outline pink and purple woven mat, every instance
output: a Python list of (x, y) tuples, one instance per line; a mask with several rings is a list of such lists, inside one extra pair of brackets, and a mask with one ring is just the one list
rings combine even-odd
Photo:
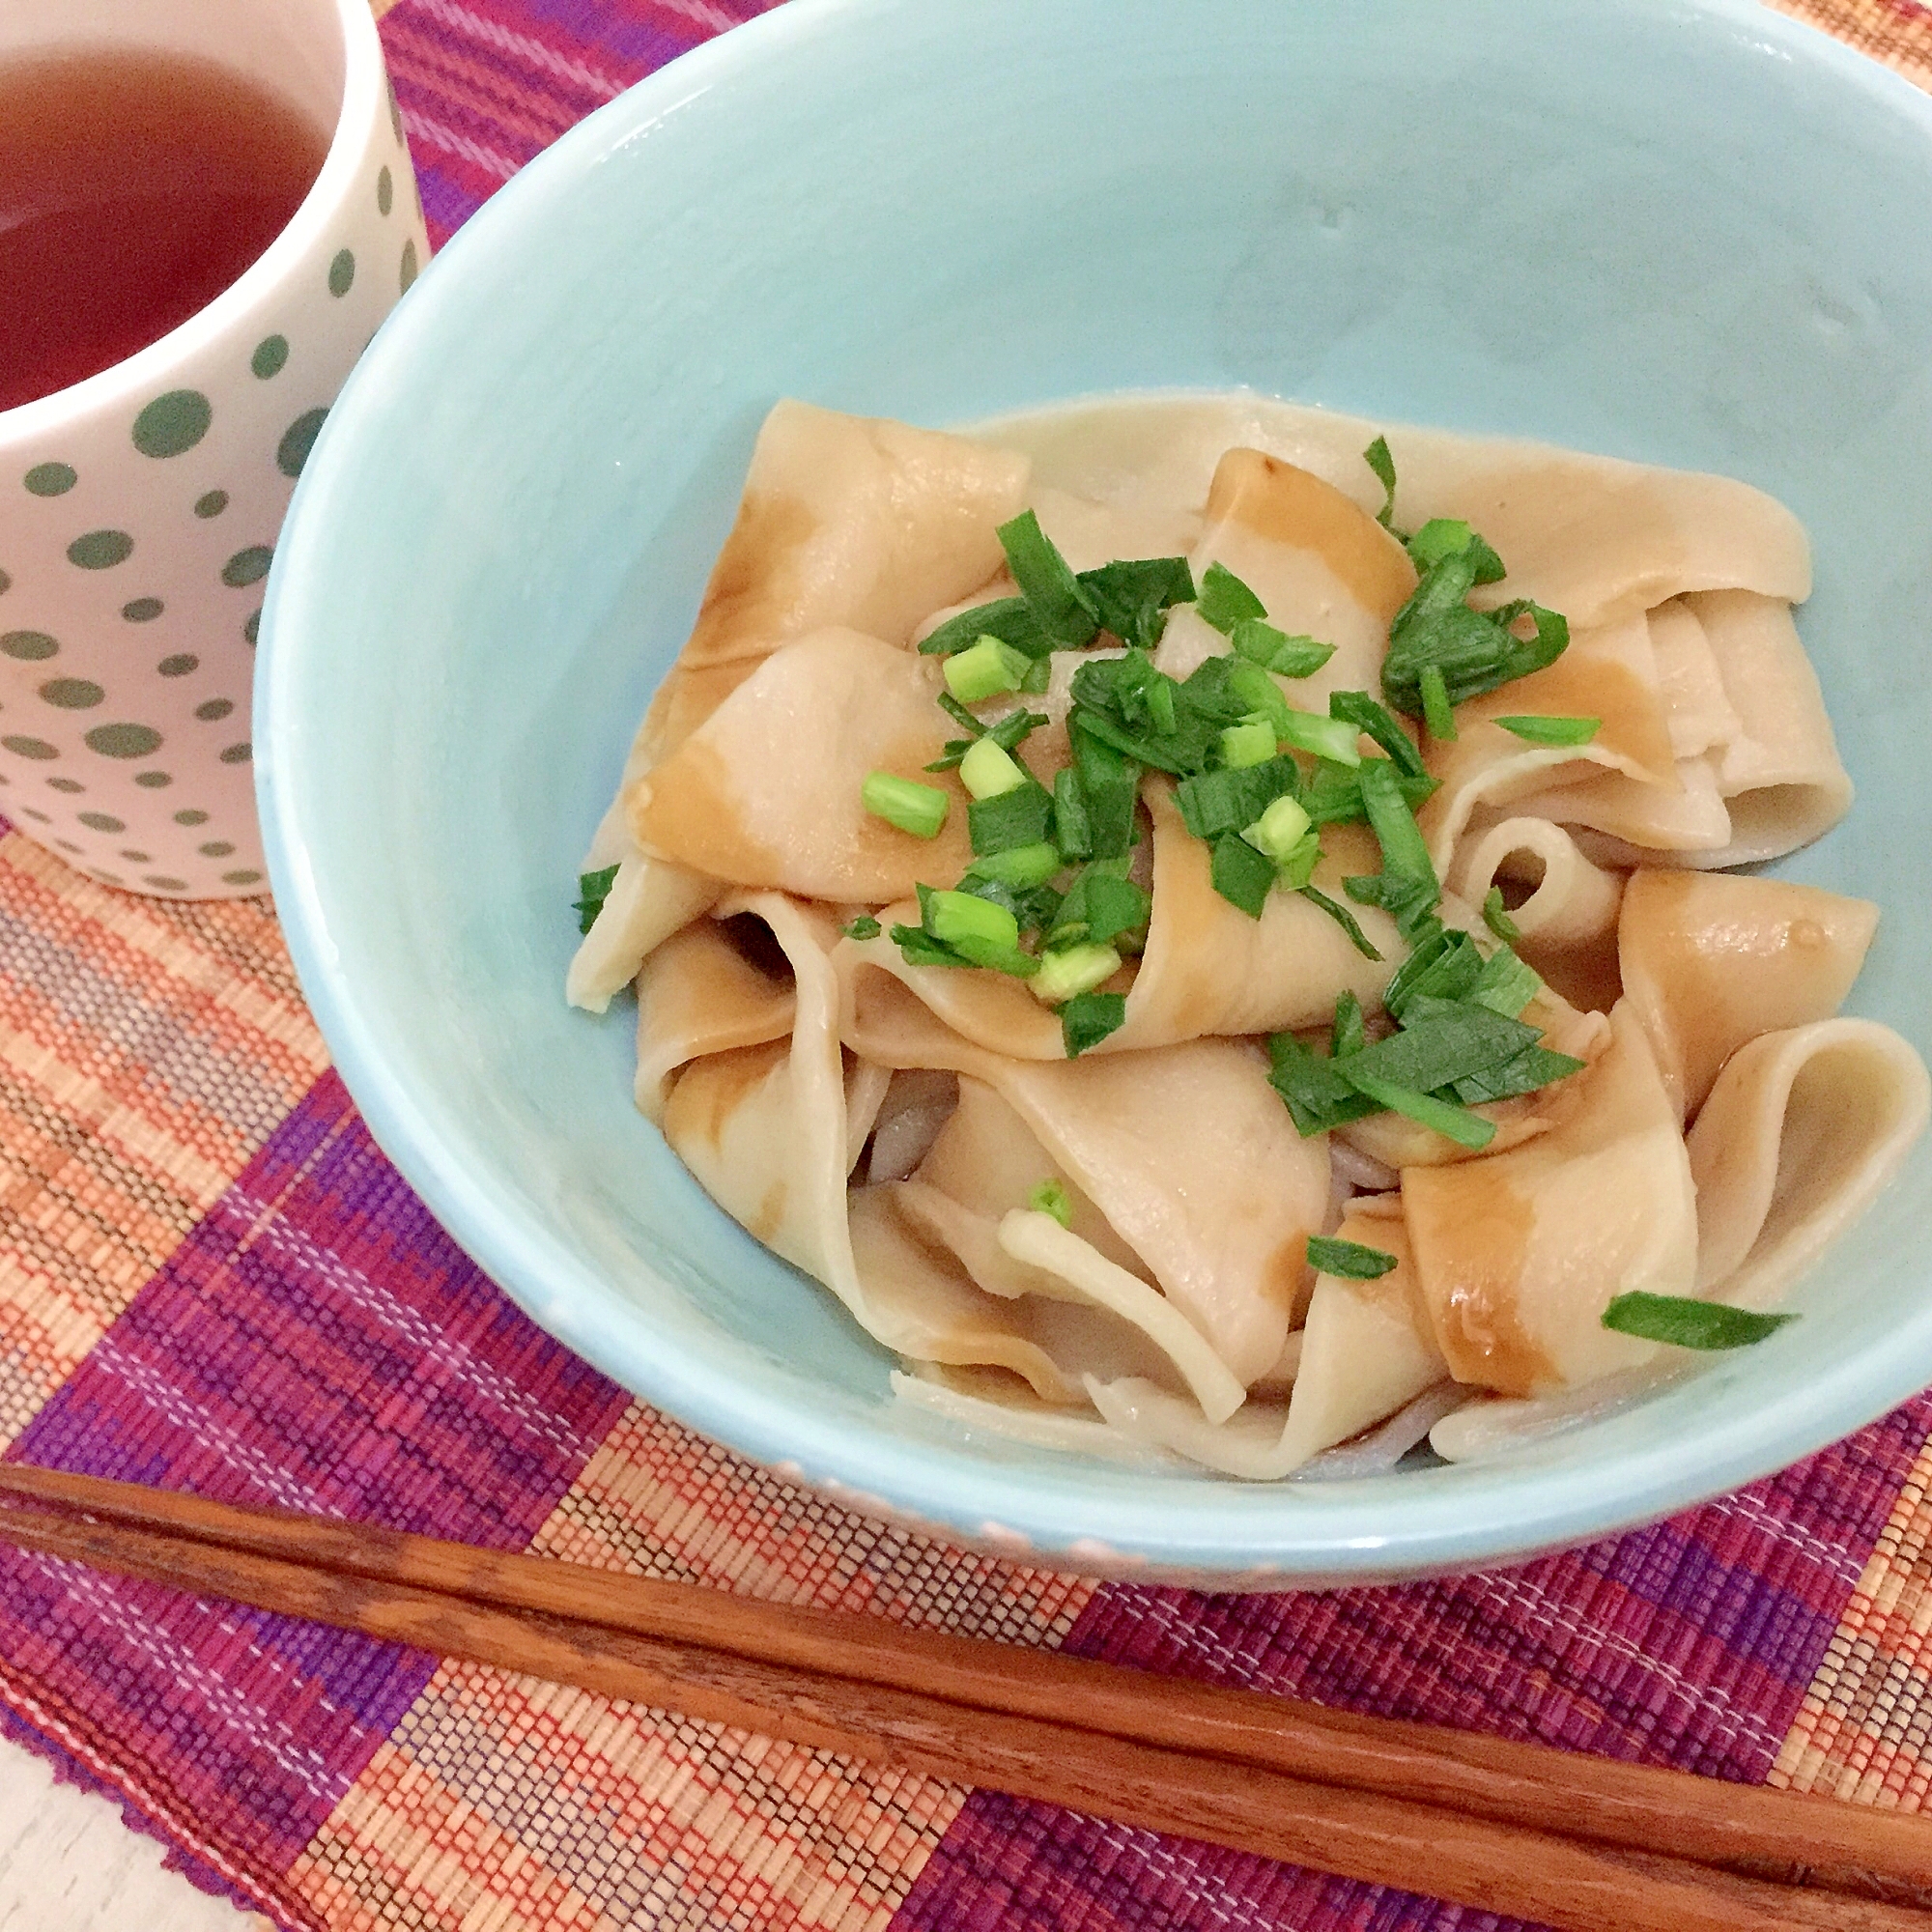
[[(1916, 1808), (1932, 1773), (1931, 1398), (1778, 1478), (1653, 1529), (1520, 1570), (1411, 1588), (1309, 1597), (1212, 1598), (1016, 1571), (853, 1518), (718, 1451), (640, 1406), (536, 1330), (447, 1239), (375, 1148), (327, 1065), (265, 902), (182, 906), (117, 896), (0, 826), (0, 1423), (13, 1457), (912, 1620), (1638, 1760)], [(190, 1876), (291, 1929), (814, 1928), (952, 1932), (1497, 1927), (1494, 1918), (942, 1785), (26, 1555), (0, 1554), (0, 1724), (163, 1839)], [(381, 25), (437, 241), (547, 143), (638, 77), (757, 9), (754, 0), (398, 0)], [(1810, 18), (1932, 85), (1932, 13), (1911, 0), (1806, 0)], [(31, 824), (38, 808), (15, 788), (0, 809)]]

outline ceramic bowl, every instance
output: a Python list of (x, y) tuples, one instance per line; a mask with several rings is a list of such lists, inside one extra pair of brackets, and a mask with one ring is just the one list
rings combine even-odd
[(1885, 902), (1885, 927), (1851, 1005), (1931, 1047), (1924, 961), (1932, 952), (1932, 760), (1925, 753), (1932, 572), (1932, 100), (1822, 37), (1744, 0), (1194, 0), (1182, 17), (1157, 0), (796, 0), (656, 74), (563, 138), (475, 216), (384, 328), (337, 405), (303, 474), (271, 579), (259, 672), (257, 753), (274, 890), (308, 997), (374, 1133), (451, 1232), (535, 1320), (628, 1387), (708, 1435), (857, 1507), (1057, 1567), (1259, 1588), (1371, 1581), (1492, 1564), (1649, 1520), (1805, 1456), (1932, 1382), (1932, 1153), (1926, 1151), (1794, 1299), (1805, 1320), (1611, 1418), (1489, 1466), (1415, 1468), (1354, 1484), (1263, 1486), (1134, 1470), (963, 1433), (889, 1399), (889, 1360), (832, 1302), (717, 1211), (631, 1105), (632, 1024), (623, 1006), (599, 1022), (563, 1005), (575, 867), (645, 703), (687, 632), (763, 413), (781, 394), (937, 425), (1085, 391), (1242, 385), (1385, 419), (1507, 433), (1742, 476), (1791, 503), (1814, 534), (1820, 586), (1803, 620), (1861, 796), (1848, 822), (1779, 870)]

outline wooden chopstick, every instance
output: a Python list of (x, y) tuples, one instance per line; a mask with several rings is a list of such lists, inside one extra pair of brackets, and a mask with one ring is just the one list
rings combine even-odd
[(1714, 1866), (1759, 1861), (1784, 1879), (1820, 1875), (1911, 1897), (1932, 1868), (1932, 1822), (1419, 1726), (1355, 1718), (1267, 1697), (932, 1633), (279, 1512), (241, 1510), (182, 1494), (0, 1464), (0, 1492), (58, 1506), (0, 1509), (0, 1536), (28, 1548), (855, 1756), (1587, 1932), (1703, 1932), (1703, 1927), (1928, 1932), (1932, 1916), (1899, 1905), (1748, 1878)]

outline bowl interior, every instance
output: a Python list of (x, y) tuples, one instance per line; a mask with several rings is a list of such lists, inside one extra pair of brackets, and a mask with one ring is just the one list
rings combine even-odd
[(888, 1361), (831, 1302), (716, 1211), (632, 1105), (629, 1009), (596, 1021), (562, 1005), (575, 868), (647, 697), (687, 632), (763, 412), (780, 394), (937, 425), (1085, 391), (1241, 385), (1384, 418), (1512, 434), (1740, 475), (1789, 501), (1813, 532), (1820, 588), (1802, 618), (1861, 797), (1848, 823), (1780, 870), (1884, 902), (1882, 934), (1852, 1004), (1926, 1046), (1932, 785), (1922, 728), (1932, 571), (1932, 106), (1903, 83), (1747, 0), (1471, 0), (1446, 11), (1424, 0), (1196, 0), (1182, 22), (1156, 0), (983, 0), (969, 10), (896, 0), (796, 0), (614, 101), (520, 177), (460, 235), (364, 358), (308, 465), (275, 567), (263, 639), (256, 748), (278, 902), (313, 1006), (375, 1133), (452, 1231), (535, 1318), (630, 1387), (705, 1432), (855, 1500), (1084, 1569), (1151, 1566), (1221, 1581), (1369, 1579), (1513, 1556), (1652, 1517), (1796, 1458), (1932, 1381), (1927, 1151), (1796, 1298), (1805, 1321), (1611, 1419), (1489, 1468), (1425, 1470), (1329, 1488), (1157, 1476), (960, 1434), (888, 1401)]

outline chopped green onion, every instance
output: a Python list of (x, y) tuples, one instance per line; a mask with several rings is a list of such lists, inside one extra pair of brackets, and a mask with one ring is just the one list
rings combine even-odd
[(1505, 945), (1486, 961), (1468, 998), (1511, 1019), (1519, 1016), (1542, 987), (1541, 978)]
[[(1085, 722), (1077, 719), (1069, 724), (1069, 739), (1086, 819), (1088, 851), (1095, 859), (1125, 857), (1135, 841), (1135, 813), (1141, 771), (1139, 762), (1096, 735)], [(1063, 843), (1062, 849), (1072, 855), (1072, 848)]]
[(1433, 998), (1451, 1002), (1468, 998), (1481, 978), (1486, 964), (1473, 940), (1465, 933), (1443, 928), (1437, 921), (1431, 931), (1419, 932), (1412, 940), (1413, 949), (1408, 958), (1402, 963), (1383, 994), (1384, 1007), (1392, 1014), (1403, 1018), (1412, 999)]
[(1385, 437), (1378, 435), (1363, 452), (1363, 459), (1382, 485), (1385, 493), (1383, 508), (1378, 513), (1377, 521), (1386, 528), (1390, 527), (1396, 488), (1396, 469)]
[(1418, 675), (1418, 687), (1423, 706), (1425, 724), (1431, 736), (1440, 742), (1454, 742), (1458, 736), (1454, 714), (1443, 674), (1437, 666), (1431, 664), (1423, 667)]
[(1120, 874), (1123, 861), (1099, 861), (1084, 867), (1062, 901), (1046, 943), (1052, 949), (1082, 943), (1103, 945), (1146, 927), (1151, 913), (1151, 895)]
[(1452, 1083), (1451, 1091), (1464, 1105), (1477, 1105), (1527, 1094), (1582, 1071), (1587, 1063), (1573, 1057), (1550, 1051), (1534, 1045), (1498, 1066)]
[(1030, 1191), (1026, 1205), (1030, 1210), (1048, 1214), (1064, 1228), (1070, 1230), (1072, 1222), (1072, 1203), (1065, 1185), (1057, 1177), (1040, 1182)]
[(1230, 697), (1243, 708), (1238, 723), (1257, 718), (1269, 724), (1278, 743), (1286, 720), (1294, 714), (1273, 677), (1261, 666), (1239, 659), (1208, 660), (1225, 665), (1225, 677)]
[(923, 655), (948, 655), (970, 648), (983, 636), (992, 635), (1031, 659), (1044, 659), (1053, 647), (1054, 640), (1046, 635), (1024, 598), (1016, 596), (972, 607), (938, 626), (920, 642), (918, 649)]
[(1521, 939), (1520, 929), (1506, 910), (1501, 886), (1492, 884), (1486, 895), (1483, 908), (1484, 919), (1491, 931), (1506, 943), (1513, 943)]
[(1266, 611), (1261, 600), (1245, 582), (1219, 562), (1211, 562), (1203, 577), (1196, 606), (1197, 613), (1213, 628), (1227, 636), (1243, 620), (1265, 620)]
[(1294, 749), (1344, 767), (1359, 767), (1362, 761), (1357, 740), (1360, 734), (1354, 725), (1345, 721), (1291, 710), (1285, 722), (1278, 721), (1278, 737)]
[(946, 823), (950, 803), (949, 795), (943, 790), (881, 771), (874, 771), (863, 781), (861, 801), (865, 810), (906, 833), (923, 838), (934, 838)]
[(614, 865), (580, 875), (580, 896), (574, 905), (579, 917), (580, 935), (588, 935), (610, 893), (619, 870), (619, 865)]
[(1255, 823), (1276, 799), (1296, 793), (1300, 774), (1293, 758), (1274, 755), (1261, 764), (1204, 773), (1182, 781), (1175, 789), (1175, 801), (1190, 833), (1197, 838), (1211, 840), (1224, 833), (1236, 833)]
[(1346, 1076), (1363, 1094), (1470, 1150), (1479, 1151), (1488, 1146), (1496, 1133), (1495, 1124), (1457, 1105), (1435, 1099), (1432, 1095), (1351, 1070)]
[(1342, 927), (1358, 953), (1371, 961), (1380, 962), (1384, 957), (1367, 937), (1359, 923), (1348, 909), (1310, 884), (1297, 889), (1303, 897), (1316, 905)]
[(995, 637), (986, 634), (965, 650), (946, 657), (943, 672), (949, 692), (961, 705), (980, 702), (990, 697), (1018, 690), (1034, 662)]
[(1276, 877), (1275, 864), (1233, 830), (1222, 834), (1212, 841), (1210, 878), (1215, 891), (1253, 919), (1260, 919)]
[(1031, 696), (1037, 696), (1046, 693), (1050, 687), (1052, 676), (1052, 664), (1050, 653), (1032, 660), (1019, 685), (1020, 693)]
[(1450, 556), (1469, 553), (1475, 567), (1474, 582), (1480, 585), (1499, 581), (1507, 574), (1498, 554), (1464, 521), (1449, 519), (1432, 519), (1408, 539), (1406, 549), (1419, 573)]
[(1539, 1030), (1469, 1004), (1412, 999), (1400, 1031), (1365, 1048), (1345, 1063), (1349, 1079), (1373, 1078), (1414, 1092), (1433, 1093), (1465, 1077), (1504, 1064), (1539, 1039)]
[(1063, 867), (1062, 856), (1051, 841), (1040, 842), (993, 852), (976, 858), (967, 876), (991, 880), (1017, 891), (1023, 891), (1047, 883)]
[(950, 949), (935, 942), (922, 927), (894, 924), (889, 936), (899, 949), (907, 964), (918, 966), (933, 966), (958, 969), (971, 966), (973, 962)]
[(1158, 642), (1165, 627), (1167, 610), (1175, 604), (1192, 602), (1196, 593), (1188, 559), (1178, 557), (1115, 561), (1079, 574), (1078, 581), (1093, 602), (1100, 626), (1129, 645), (1151, 650)]
[(1242, 831), (1243, 839), (1266, 857), (1278, 867), (1285, 866), (1312, 828), (1308, 813), (1293, 796), (1283, 796), (1275, 800), (1257, 820)]
[(1308, 1264), (1320, 1273), (1350, 1280), (1375, 1280), (1398, 1266), (1397, 1258), (1381, 1249), (1330, 1236), (1310, 1236), (1305, 1243)]
[(1109, 945), (1080, 944), (1043, 952), (1039, 957), (1039, 970), (1031, 982), (1031, 990), (1042, 1003), (1057, 1006), (1100, 987), (1122, 965), (1121, 954)]
[(1013, 757), (988, 736), (976, 741), (963, 756), (959, 769), (961, 781), (975, 800), (994, 799), (1030, 782), (1030, 773)]
[(925, 928), (939, 942), (959, 948), (965, 941), (1016, 949), (1019, 937), (1018, 923), (1011, 912), (980, 896), (956, 891), (940, 891), (933, 893), (927, 906)]
[[(1449, 701), (1458, 704), (1553, 663), (1569, 645), (1568, 622), (1559, 614), (1524, 599), (1489, 613), (1473, 610), (1466, 600), (1478, 578), (1481, 559), (1472, 548), (1447, 556), (1424, 572), (1416, 589), (1394, 618), (1381, 672), (1381, 692), (1390, 704), (1414, 716), (1422, 711), (1419, 672), (1433, 664), (1442, 675)], [(1535, 637), (1529, 640), (1516, 636), (1515, 625), (1524, 616), (1534, 619)]]
[(1074, 861), (1090, 856), (1093, 849), (1092, 831), (1084, 791), (1074, 768), (1066, 767), (1056, 773), (1053, 787), (1053, 840), (1065, 860)]
[(1372, 760), (1363, 765), (1360, 776), (1365, 812), (1381, 849), (1385, 871), (1402, 874), (1430, 890), (1430, 910), (1439, 897), (1439, 886), (1429, 852), (1411, 810), (1399, 789), (1394, 765)]
[(879, 937), (883, 929), (879, 920), (869, 915), (860, 915), (844, 925), (841, 930), (845, 937), (858, 942), (868, 941)]
[(1634, 1291), (1614, 1297), (1604, 1312), (1601, 1325), (1616, 1331), (1673, 1346), (1708, 1350), (1724, 1350), (1756, 1344), (1797, 1318), (1793, 1313), (1764, 1314), (1703, 1300)]
[(1278, 882), (1288, 890), (1297, 892), (1307, 890), (1322, 855), (1320, 834), (1311, 828), (1277, 865)]
[(1264, 763), (1276, 755), (1277, 741), (1274, 729), (1265, 720), (1257, 718), (1225, 727), (1220, 731), (1220, 752), (1224, 768), (1240, 769)]
[(1271, 1065), (1269, 1081), (1287, 1107), (1300, 1136), (1309, 1137), (1380, 1111), (1376, 1102), (1357, 1093), (1342, 1077), (1333, 1061), (1318, 1057), (1290, 1033), (1271, 1036), (1268, 1044)]
[(1053, 824), (1053, 801), (1049, 792), (1029, 777), (1020, 784), (991, 797), (973, 799), (968, 808), (969, 840), (976, 859), (1046, 842)]
[(1332, 693), (1329, 702), (1330, 717), (1349, 721), (1381, 749), (1405, 777), (1420, 779), (1428, 776), (1421, 753), (1389, 710), (1365, 692), (1348, 691)]
[(1365, 1018), (1359, 999), (1351, 990), (1346, 990), (1337, 996), (1331, 1030), (1330, 1056), (1339, 1060), (1361, 1050), (1366, 1044)]
[(1245, 618), (1235, 624), (1230, 638), (1236, 654), (1244, 660), (1286, 677), (1304, 678), (1321, 669), (1334, 654), (1335, 647), (1306, 636), (1289, 636), (1259, 618)]
[(1494, 722), (1527, 743), (1548, 747), (1576, 747), (1589, 743), (1601, 727), (1602, 720), (1596, 718), (1554, 716), (1514, 716), (1499, 718)]
[(1120, 994), (1088, 992), (1069, 1000), (1059, 1009), (1066, 1058), (1076, 1058), (1123, 1026), (1125, 1019), (1125, 997)]
[(996, 530), (1012, 575), (1031, 611), (1045, 634), (1061, 646), (1081, 647), (1090, 642), (1099, 627), (1095, 598), (1073, 574), (1064, 557), (1042, 530), (1034, 510), (1028, 509)]

